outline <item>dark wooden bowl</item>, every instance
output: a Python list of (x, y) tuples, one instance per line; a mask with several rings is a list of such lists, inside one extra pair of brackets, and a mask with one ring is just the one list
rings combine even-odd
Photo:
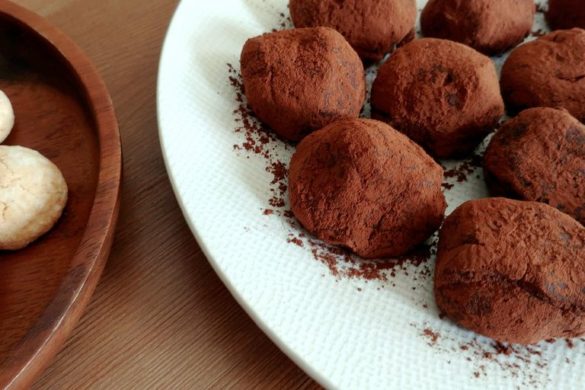
[(13, 252), (0, 252), (0, 388), (20, 388), (29, 386), (57, 353), (79, 319), (95, 288), (110, 251), (119, 208), (121, 172), (121, 149), (119, 132), (112, 103), (105, 86), (89, 60), (72, 41), (42, 18), (8, 1), (0, 0), (0, 87), (12, 100), (16, 116), (16, 127), (4, 144), (25, 146), (38, 150), (61, 169), (69, 185), (69, 200), (63, 216), (52, 231), (24, 250)]

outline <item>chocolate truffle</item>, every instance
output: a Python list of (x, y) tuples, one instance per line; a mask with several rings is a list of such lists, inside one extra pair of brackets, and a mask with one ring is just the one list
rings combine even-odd
[(362, 59), (370, 61), (379, 61), (397, 44), (406, 38), (414, 30), (417, 13), (416, 0), (347, 0), (343, 1), (333, 0), (290, 0), (290, 11), (293, 22), (296, 27), (309, 27), (324, 26), (333, 28), (343, 34)]
[(459, 325), (501, 342), (531, 344), (546, 339), (561, 337), (566, 338), (575, 337), (585, 333), (585, 228), (572, 218), (545, 204), (512, 200), (501, 198), (491, 198), (464, 203), (447, 218), (441, 230), (435, 273), (435, 299), (440, 310)]
[(373, 86), (372, 103), (375, 117), (383, 119), (421, 145), (436, 157), (442, 158), (453, 157), (471, 152), (486, 135), (491, 132), (504, 112), (504, 106), (500, 93), (497, 73), (494, 65), (490, 59), (465, 45), (445, 40), (427, 38), (413, 41), (400, 48), (380, 69)]
[(568, 29), (576, 27), (585, 28), (585, 5), (582, 0), (549, 0), (549, 9), (546, 16), (548, 23), (552, 29)]
[(523, 111), (515, 118), (505, 123), (492, 139), (485, 155), (485, 171), (492, 193), (500, 195), (516, 197), (522, 199), (546, 203), (574, 217), (585, 225), (585, 126), (565, 111), (551, 108), (534, 108)]
[(357, 54), (340, 34), (333, 29), (320, 27), (274, 32), (250, 39), (246, 42), (241, 55), (241, 68), (246, 96), (249, 104), (258, 118), (269, 126), (284, 139), (298, 141), (311, 132), (339, 119), (358, 116), (365, 100), (365, 77), (363, 65)]
[(578, 29), (556, 31), (529, 43), (523, 45), (514, 50), (503, 66), (501, 80), (502, 92), (509, 111), (513, 113), (532, 107), (561, 107), (566, 109), (574, 116), (581, 121), (585, 121), (585, 30)]
[(403, 255), (426, 240), (441, 224), (446, 204), (441, 188), (443, 170), (424, 150), (403, 135), (382, 122), (365, 119), (349, 119), (336, 122), (306, 137), (299, 145), (291, 161), (289, 174), (290, 200), (293, 213), (304, 227), (311, 233), (328, 243), (345, 247), (365, 258), (377, 258)]
[(430, 0), (425, 7), (421, 15), (421, 23), (422, 31), (425, 36), (447, 39), (466, 44), (483, 53), (493, 55), (503, 52), (517, 45), (531, 32), (535, 11), (535, 4), (533, 0)]

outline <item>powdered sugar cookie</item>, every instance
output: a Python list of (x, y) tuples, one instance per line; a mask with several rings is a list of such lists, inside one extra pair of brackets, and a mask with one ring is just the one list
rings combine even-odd
[(7, 138), (11, 131), (14, 125), (15, 117), (12, 105), (9, 99), (3, 91), (0, 91), (0, 144)]
[(66, 204), (68, 191), (66, 182), (61, 172), (54, 164), (39, 153), (33, 150), (18, 146), (0, 146), (0, 250), (15, 250), (23, 248), (50, 230), (54, 225), (61, 215)]

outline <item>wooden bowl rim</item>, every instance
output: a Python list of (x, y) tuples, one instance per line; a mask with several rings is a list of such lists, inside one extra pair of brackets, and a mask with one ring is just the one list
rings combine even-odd
[(54, 298), (41, 315), (39, 320), (9, 353), (7, 358), (0, 365), (0, 388), (28, 388), (47, 366), (60, 349), (80, 318), (94, 291), (110, 252), (120, 204), (120, 192), (122, 168), (122, 154), (119, 130), (111, 98), (103, 81), (89, 59), (73, 41), (42, 17), (10, 1), (1, 1), (0, 6), (0, 15), (7, 17), (36, 33), (40, 39), (44, 39), (62, 58), (79, 83), (79, 88), (85, 93), (87, 103), (90, 107), (97, 130), (97, 137), (99, 141), (99, 172), (94, 201), (84, 233), (67, 273)]

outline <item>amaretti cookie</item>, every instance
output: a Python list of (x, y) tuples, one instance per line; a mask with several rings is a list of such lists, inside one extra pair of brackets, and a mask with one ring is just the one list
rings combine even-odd
[(464, 203), (447, 218), (441, 230), (435, 273), (435, 299), (440, 310), (459, 325), (501, 342), (529, 344), (552, 338), (570, 338), (585, 334), (585, 228), (569, 216), (545, 204), (512, 200), (501, 198), (491, 198)]
[(581, 121), (585, 120), (585, 30), (578, 29), (556, 31), (519, 47), (513, 51), (503, 66), (501, 78), (502, 92), (509, 111), (515, 113), (527, 108), (536, 107), (552, 107), (565, 108), (574, 116)]
[(365, 119), (349, 119), (336, 122), (308, 136), (299, 144), (290, 164), (289, 181), (291, 207), (295, 216), (308, 231), (328, 243), (343, 246), (365, 258), (391, 257), (405, 254), (428, 238), (441, 225), (446, 204), (441, 188), (443, 169), (416, 144), (403, 135), (382, 122)]
[(15, 120), (15, 116), (12, 105), (9, 99), (6, 94), (2, 91), (0, 91), (0, 143), (2, 143), (10, 134), (14, 126)]
[(426, 38), (413, 41), (400, 48), (380, 69), (373, 86), (372, 103), (375, 116), (386, 121), (421, 145), (436, 157), (443, 158), (453, 157), (471, 152), (486, 135), (493, 130), (504, 112), (504, 108), (495, 67), (490, 59), (465, 45), (441, 39)]
[(505, 123), (492, 139), (485, 155), (485, 171), (492, 193), (546, 203), (574, 217), (585, 225), (585, 126), (565, 111), (551, 108), (534, 108), (523, 111), (516, 117)]
[(576, 27), (585, 28), (585, 5), (582, 0), (548, 0), (549, 8), (546, 14), (546, 18), (548, 23), (552, 29), (568, 29)]
[(421, 26), (424, 36), (453, 40), (468, 45), (479, 51), (488, 55), (493, 55), (501, 53), (517, 45), (530, 33), (533, 23), (536, 5), (533, 0), (430, 0), (425, 7), (421, 15)]
[(319, 27), (315, 28), (295, 29), (266, 34), (247, 41), (241, 55), (241, 68), (246, 96), (249, 104), (258, 118), (269, 126), (279, 135), (287, 140), (298, 141), (311, 132), (339, 119), (358, 117), (365, 99), (365, 77), (363, 65), (358, 55), (338, 31), (328, 28)]
[(290, 11), (293, 22), (296, 27), (311, 27), (324, 26), (334, 28), (342, 34), (359, 54), (362, 59), (369, 61), (379, 61), (399, 43), (404, 40), (415, 27), (417, 12), (415, 0), (347, 0), (343, 1), (331, 0), (290, 0)]
[(60, 217), (67, 201), (68, 189), (64, 178), (59, 169), (50, 161), (37, 152), (30, 149), (18, 146), (0, 146), (0, 250), (15, 250), (23, 248), (50, 230)]

